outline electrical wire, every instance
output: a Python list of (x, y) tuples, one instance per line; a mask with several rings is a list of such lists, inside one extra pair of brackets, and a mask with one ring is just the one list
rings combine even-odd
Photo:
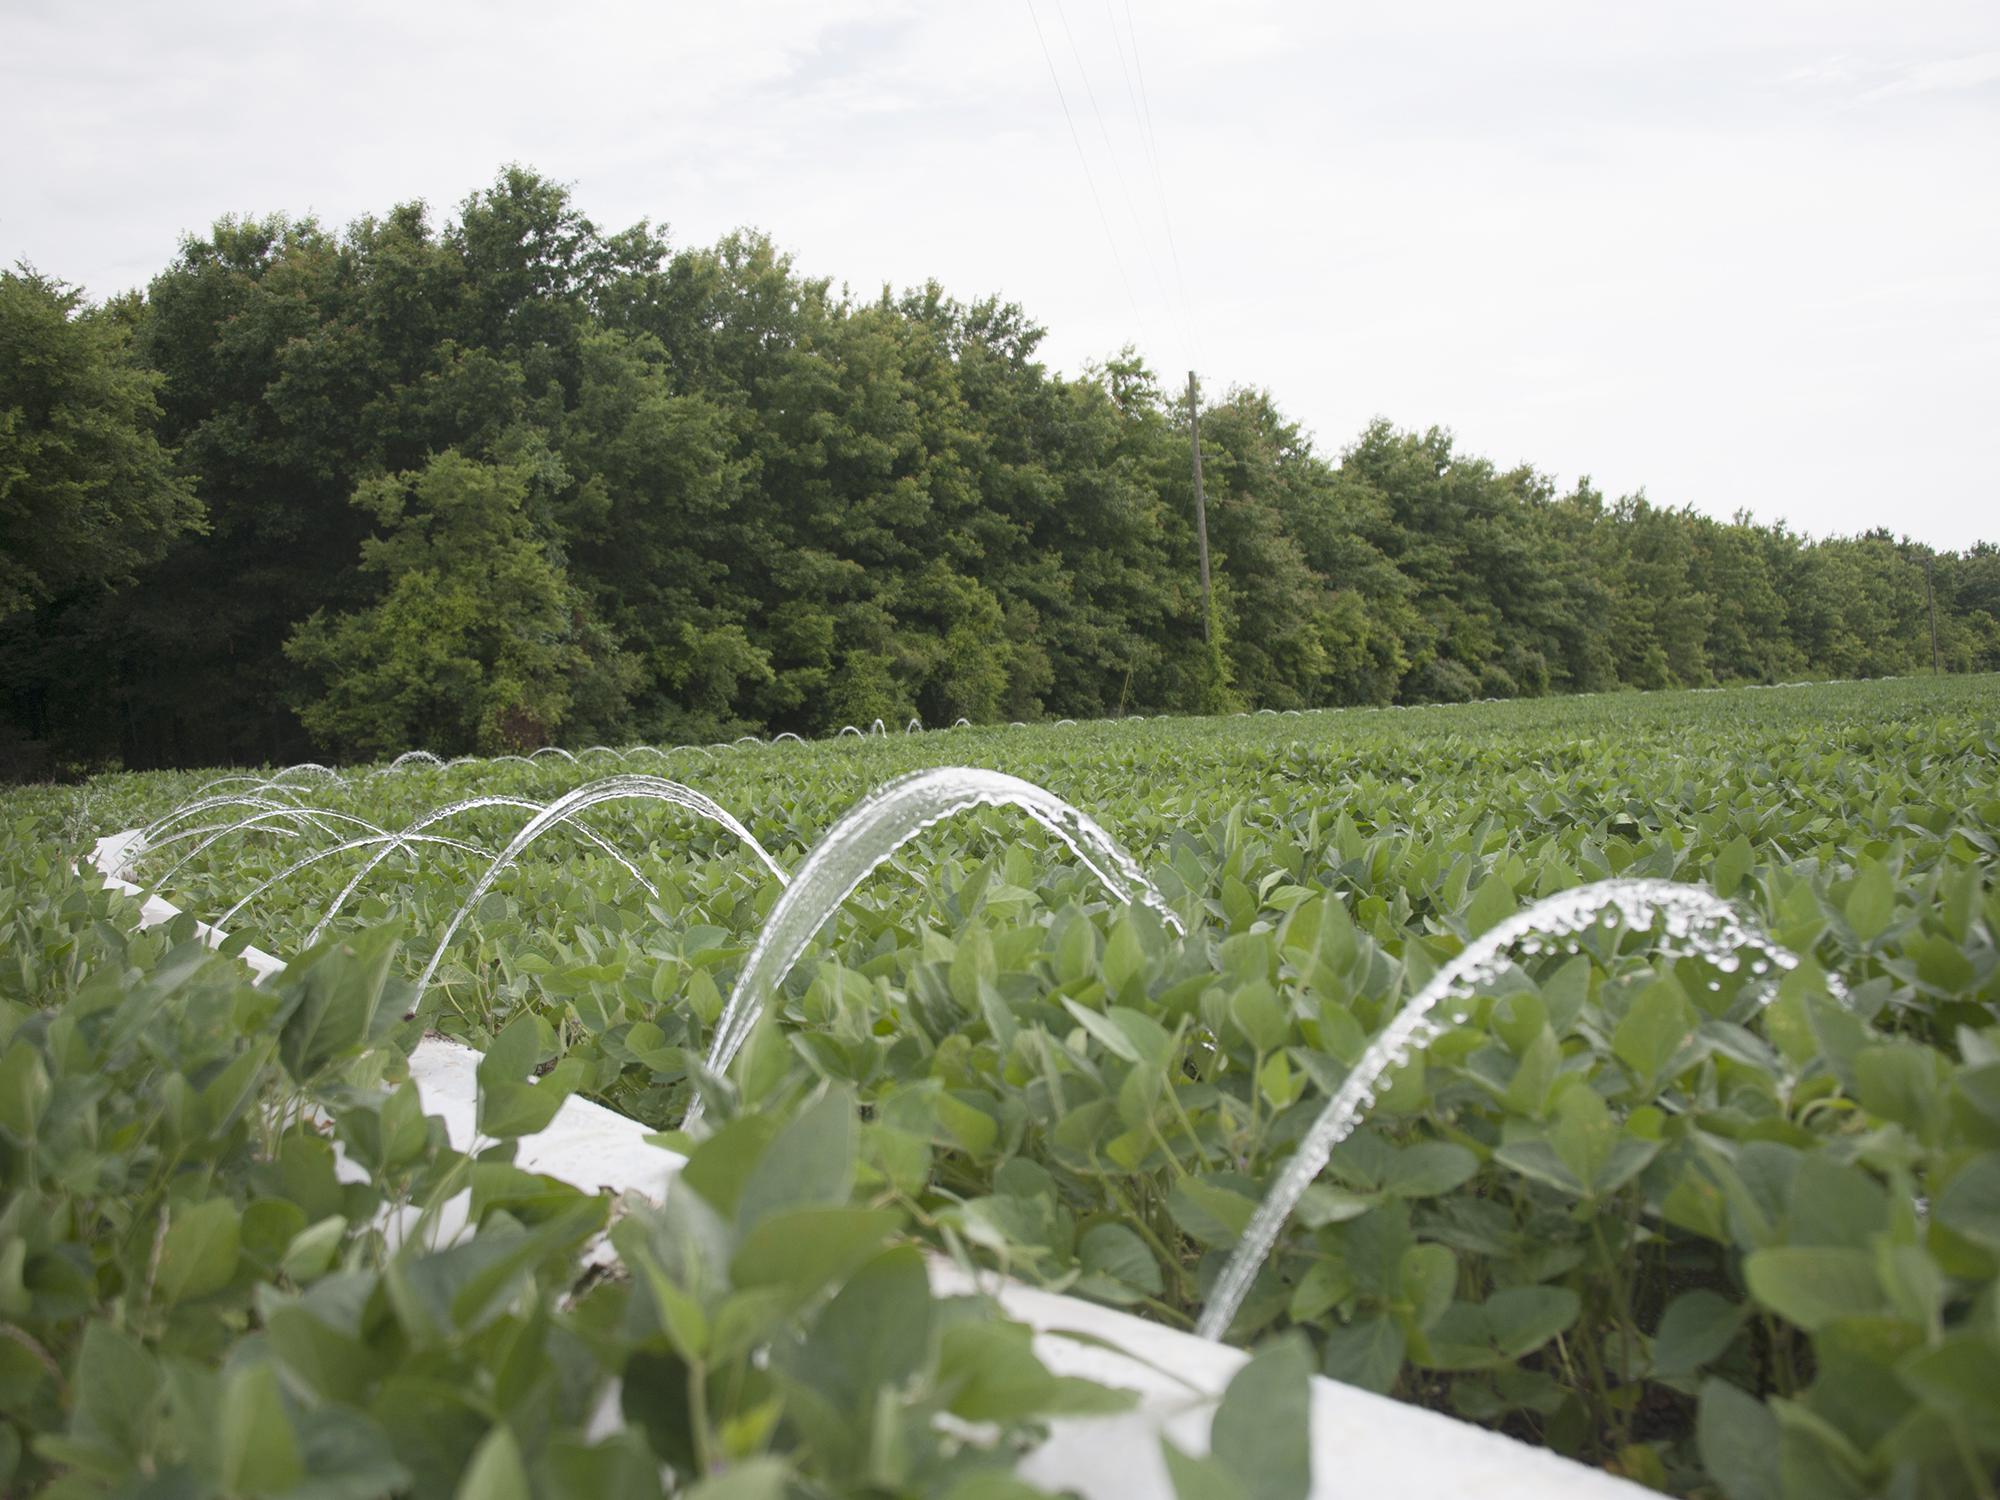
[[(1143, 123), (1148, 152), (1187, 332), (1196, 366), (1204, 360), (1198, 325), (1192, 301), (1188, 293), (1173, 227), (1170, 199), (1165, 187), (1136, 26), (1132, 18), (1131, 0), (1124, 0), (1127, 32), (1130, 40), (1133, 68), (1138, 80), (1139, 113)], [(1108, 13), (1112, 0), (1106, 0)]]
[(1144, 317), (1128, 274), (1086, 154), (1041, 25), (1033, 0), (1025, 1), (1053, 83), (1115, 266), (1136, 319), (1143, 325)]
[[(1108, 158), (1127, 214), (1142, 246), (1148, 243), (1145, 227), (1136, 207), (1121, 162), (1119, 152), (1114, 144), (1092, 82), (1089, 68), (1078, 46), (1063, 0), (1054, 0), (1059, 17)], [(1156, 256), (1148, 251), (1142, 257), (1160, 301), (1170, 303), (1171, 296), (1159, 271)]]

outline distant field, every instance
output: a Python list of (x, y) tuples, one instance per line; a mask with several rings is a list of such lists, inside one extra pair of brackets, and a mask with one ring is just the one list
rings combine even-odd
[[(1527, 942), (1388, 1086), (1295, 1212), (1228, 1333), (1239, 1344), (1295, 1326), (1326, 1374), (1464, 1415), (1684, 1494), (1863, 1494), (1903, 1473), (1921, 1494), (1979, 1494), (1996, 1456), (1989, 1375), (2000, 1375), (2000, 879), (2000, 679), (1991, 676), (931, 733), (375, 769), (213, 783), (231, 771), (103, 777), (81, 787), (10, 790), (1, 925), (24, 976), (1, 989), (0, 1054), (31, 1008), (82, 983), (55, 933), (83, 929), (24, 895), (103, 835), (150, 824), (200, 796), (246, 796), (158, 826), (130, 878), (278, 956), (394, 926), (393, 993), (437, 961), (421, 1021), (483, 1049), (526, 1016), (535, 1060), (581, 1092), (665, 1130), (680, 1123), (728, 996), (783, 887), (736, 835), (659, 800), (609, 800), (548, 831), (496, 878), (439, 954), (448, 922), (532, 809), (482, 806), (424, 829), (457, 842), (394, 850), (349, 894), (370, 847), (307, 860), (338, 844), (483, 794), (542, 803), (614, 773), (670, 778), (711, 797), (790, 873), (855, 801), (901, 774), (938, 765), (1002, 770), (1067, 799), (1131, 853), (1174, 918), (1115, 898), (1063, 843), (1018, 811), (991, 807), (940, 821), (897, 849), (821, 926), (712, 1105), (711, 1120), (781, 1115), (829, 1080), (862, 1103), (860, 1196), (1016, 1275), (1192, 1327), (1259, 1198), (1374, 1034), (1465, 945), (1542, 898), (1611, 877), (1701, 883), (1801, 961), (1790, 970), (1682, 945), (1628, 916), (1568, 942)], [(133, 985), (163, 956), (142, 944), (124, 959)], [(117, 902), (89, 919), (119, 929), (131, 913)]]

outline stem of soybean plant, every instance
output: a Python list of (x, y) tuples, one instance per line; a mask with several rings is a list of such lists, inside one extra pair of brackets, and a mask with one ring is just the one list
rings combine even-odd
[[(1178, 1179), (1187, 1180), (1191, 1175), (1179, 1159), (1177, 1154), (1160, 1129), (1156, 1118), (1150, 1110), (1147, 1117), (1147, 1128), (1155, 1143), (1166, 1155), (1168, 1164)], [(1166, 1086), (1171, 1092), (1171, 1082)]]
[(1798, 1386), (1789, 1331), (1772, 1315), (1764, 1314), (1761, 1319), (1771, 1354), (1772, 1373), (1779, 1395), (1788, 1398), (1793, 1396)]
[[(1603, 1216), (1593, 1216), (1591, 1226), (1593, 1239), (1606, 1264), (1615, 1306), (1620, 1352), (1618, 1375), (1621, 1385), (1631, 1384), (1632, 1340), (1634, 1332), (1628, 1281), (1624, 1274), (1622, 1257), (1612, 1255), (1602, 1233)], [(1629, 1443), (1636, 1405), (1622, 1402), (1623, 1409), (1618, 1422), (1620, 1447)]]
[(1991, 1476), (1980, 1463), (1962, 1424), (1953, 1421), (1951, 1428), (1954, 1445), (1962, 1465), (1970, 1479), (1974, 1492), (1983, 1500), (1996, 1500), (1996, 1492)]
[(1147, 1219), (1132, 1203), (1116, 1180), (1099, 1167), (1093, 1150), (1091, 1157), (1093, 1167), (1098, 1169), (1112, 1197), (1123, 1211), (1127, 1223), (1148, 1245), (1173, 1279), (1177, 1294), (1185, 1301), (1189, 1291), (1184, 1271), (1177, 1256), (1163, 1243)]
[(713, 1446), (709, 1428), (709, 1416), (706, 1386), (707, 1376), (707, 1362), (701, 1359), (689, 1360), (689, 1389), (691, 1433), (698, 1472), (705, 1478), (714, 1472)]
[(1172, 1107), (1182, 1129), (1185, 1133), (1204, 1167), (1211, 1166), (1211, 1159), (1180, 1099), (1174, 1080), (1174, 1070), (1170, 1069), (1166, 1083), (1166, 1090)]
[(48, 1375), (56, 1388), (60, 1402), (66, 1408), (71, 1404), (71, 1390), (60, 1364), (43, 1345), (30, 1334), (12, 1323), (0, 1322), (0, 1335), (22, 1346)]

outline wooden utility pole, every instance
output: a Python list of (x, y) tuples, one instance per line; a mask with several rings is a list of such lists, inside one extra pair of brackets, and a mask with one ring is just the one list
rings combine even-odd
[(1932, 568), (1933, 558), (1928, 549), (1925, 554), (1925, 570), (1927, 605), (1932, 649), (1934, 675), (1941, 675), (1941, 659), (1938, 641), (1934, 593), (1932, 579)]
[(1190, 420), (1194, 505), (1197, 527), (1204, 642), (1212, 642), (1212, 615), (1210, 566), (1199, 431), (1198, 397), (1195, 373), (1190, 370), (1188, 380), (1188, 403)]

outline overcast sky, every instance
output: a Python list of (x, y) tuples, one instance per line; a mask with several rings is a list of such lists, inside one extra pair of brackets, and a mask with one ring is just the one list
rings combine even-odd
[(1945, 547), (2000, 533), (2000, 5), (1991, 0), (1733, 0), (1410, 3), (1406, 0), (1048, 0), (711, 3), (77, 3), (0, 0), (0, 253), (103, 296), (143, 283), (170, 260), (180, 235), (227, 213), (312, 212), (333, 225), (419, 197), (443, 217), (511, 160), (564, 180), (600, 226), (663, 220), (676, 244), (707, 242), (741, 224), (767, 229), (803, 268), (865, 293), (935, 277), (962, 298), (1001, 293), (1051, 330), (1044, 354), (1066, 372), (1132, 343), (1169, 379), (1263, 386), (1333, 454), (1373, 418), (1454, 429), (1465, 451), (1724, 516), (1741, 507), (1815, 534), (1884, 525)]

